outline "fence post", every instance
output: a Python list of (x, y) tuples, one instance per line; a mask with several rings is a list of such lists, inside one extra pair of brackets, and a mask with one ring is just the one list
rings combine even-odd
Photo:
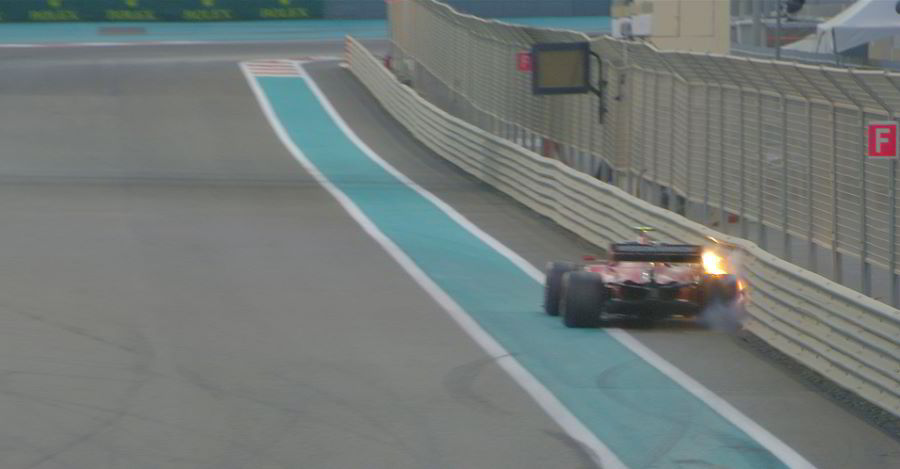
[(837, 142), (837, 111), (834, 103), (832, 103), (832, 120), (831, 162), (832, 184), (832, 258), (835, 281), (840, 284), (843, 284), (843, 273), (842, 256), (839, 250), (839, 218), (840, 212), (838, 202), (838, 187)]
[[(507, 83), (507, 86), (504, 87), (505, 91), (505, 102), (503, 108), (503, 113), (499, 116), (506, 124), (504, 139), (511, 140), (513, 139), (510, 131), (510, 127), (512, 122), (511, 116), (509, 114), (509, 106), (512, 101), (512, 94), (513, 88), (512, 83)], [(512, 48), (507, 44), (501, 41), (495, 36), (499, 43), (506, 47), (500, 47), (508, 56)], [(503, 57), (502, 63), (506, 63), (507, 57)], [(500, 115), (500, 112), (496, 113)]]
[(781, 98), (781, 102), (782, 124), (781, 128), (782, 132), (781, 144), (782, 162), (782, 199), (781, 203), (782, 215), (782, 237), (784, 258), (789, 261), (792, 260), (789, 229), (788, 202), (788, 162), (787, 127), (788, 123), (787, 114), (787, 100), (784, 94), (779, 91)]
[(746, 238), (745, 205), (745, 167), (744, 122), (744, 89), (740, 86), (739, 95), (739, 157), (739, 216), (739, 230), (741, 238)]
[(708, 223), (709, 196), (710, 162), (711, 161), (709, 135), (710, 127), (709, 103), (710, 87), (707, 83), (704, 83), (706, 102), (706, 106), (705, 131), (706, 139), (704, 143), (705, 158), (704, 171), (704, 179), (703, 216), (703, 225)]
[[(594, 152), (594, 135), (596, 128), (593, 117), (592, 116), (589, 122), (588, 131), (587, 151), (588, 159), (593, 163), (595, 159)], [(590, 95), (588, 95), (587, 101), (589, 109), (591, 106), (591, 100), (594, 98)], [(599, 158), (602, 161), (606, 158)], [(609, 154), (605, 156), (609, 159)]]
[(764, 182), (766, 161), (763, 149), (763, 96), (761, 92), (758, 92), (758, 97), (757, 101), (758, 107), (758, 116), (759, 120), (757, 128), (757, 147), (759, 154), (757, 169), (758, 171), (758, 195), (759, 218), (758, 225), (758, 245), (767, 251), (767, 236), (765, 220), (765, 209)]
[[(659, 143), (660, 139), (659, 132), (659, 112), (653, 112), (654, 131), (653, 134), (653, 179), (657, 194), (655, 205), (660, 206), (662, 205), (662, 195), (659, 172)], [(659, 99), (659, 72), (654, 71), (653, 76), (653, 102), (657, 103)]]
[[(637, 175), (635, 187), (636, 192), (635, 195), (641, 197), (644, 176), (647, 170), (647, 146), (645, 141), (641, 146), (640, 169)], [(644, 74), (642, 80), (642, 109), (641, 111), (644, 123), (643, 122), (645, 131), (649, 126), (647, 122), (648, 118), (647, 112), (645, 112), (648, 100), (648, 92), (647, 77), (651, 75), (646, 70), (641, 69), (642, 73)]]
[(675, 156), (675, 146), (674, 142), (675, 126), (674, 110), (675, 106), (675, 76), (670, 74), (670, 84), (669, 91), (670, 89), (669, 128), (669, 143), (668, 147), (669, 161), (669, 183), (666, 209), (672, 211), (675, 195), (674, 178)]
[(719, 181), (719, 229), (726, 233), (727, 221), (725, 205), (725, 168), (726, 164), (725, 151), (725, 89), (720, 82), (719, 87), (720, 106), (719, 117), (720, 121), (719, 126), (719, 164), (720, 168)]
[[(871, 267), (867, 259), (868, 253), (867, 201), (866, 159), (860, 158), (859, 170), (860, 172), (860, 219), (861, 241), (861, 253), (860, 257), (862, 272), (861, 271), (862, 293), (867, 296), (871, 296)], [(865, 130), (866, 114), (864, 108), (859, 106), (860, 118), (860, 154), (865, 155)]]
[(685, 185), (685, 206), (683, 215), (687, 217), (688, 213), (687, 207), (689, 207), (691, 202), (691, 186), (692, 188), (691, 178), (692, 144), (693, 140), (692, 136), (693, 132), (693, 86), (685, 80), (686, 92), (686, 127), (687, 131), (686, 138), (686, 149), (685, 156), (686, 160)]
[(807, 238), (808, 246), (808, 265), (813, 272), (818, 271), (817, 253), (816, 244), (814, 240), (814, 219), (813, 186), (814, 182), (813, 173), (813, 143), (812, 134), (813, 132), (812, 103), (808, 97), (806, 99), (807, 123), (807, 191), (808, 196), (807, 207), (809, 217), (808, 220), (808, 234)]

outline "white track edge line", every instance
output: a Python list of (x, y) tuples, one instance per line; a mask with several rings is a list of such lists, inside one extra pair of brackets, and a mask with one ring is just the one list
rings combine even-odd
[[(713, 410), (759, 443), (789, 467), (799, 469), (815, 469), (813, 465), (795, 450), (718, 395), (647, 347), (626, 331), (619, 329), (608, 329), (609, 334), (624, 346), (700, 400)], [(383, 159), (363, 141), (356, 134), (346, 123), (315, 83), (304, 71), (303, 75), (320, 102), (345, 134), (352, 141), (371, 159), (408, 186), (433, 203), (472, 234), (499, 252), (540, 284), (544, 284), (544, 274), (529, 262), (489, 234), (478, 227), (453, 208), (411, 180)], [(298, 68), (303, 70), (303, 64), (298, 62)]]
[[(612, 451), (604, 444), (545, 387), (448, 295), (436, 284), (392, 241), (378, 229), (370, 219), (342, 192), (311, 163), (288, 135), (252, 73), (241, 62), (241, 68), (267, 119), (281, 142), (310, 175), (332, 195), (369, 236), (373, 238), (451, 317), (503, 370), (507, 372), (569, 436), (582, 445), (601, 467), (611, 469), (625, 469), (626, 467)], [(321, 100), (320, 90), (315, 87), (311, 88)], [(303, 78), (311, 85), (315, 84), (304, 74)], [(325, 109), (331, 114), (333, 110), (330, 105)]]

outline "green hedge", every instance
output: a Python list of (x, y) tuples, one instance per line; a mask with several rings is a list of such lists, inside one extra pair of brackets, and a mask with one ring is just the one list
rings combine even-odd
[(208, 21), (308, 19), (322, 17), (324, 0), (0, 0), (0, 22), (71, 22), (84, 21), (89, 22), (110, 21), (123, 22), (184, 21)]

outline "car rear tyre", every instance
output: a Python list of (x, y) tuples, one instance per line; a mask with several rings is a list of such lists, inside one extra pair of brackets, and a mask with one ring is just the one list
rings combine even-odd
[(731, 332), (741, 330), (745, 317), (745, 312), (740, 301), (740, 290), (737, 277), (733, 275), (725, 275), (708, 278), (704, 284), (705, 303), (703, 311), (700, 312), (699, 318), (702, 324), (709, 328)]
[(601, 315), (603, 306), (606, 300), (606, 289), (599, 274), (583, 271), (567, 272), (562, 278), (563, 286), (561, 306), (563, 323), (569, 328), (583, 328), (596, 327), (601, 324)]
[(544, 309), (546, 313), (551, 316), (555, 316), (559, 315), (562, 286), (562, 278), (564, 274), (577, 270), (582, 266), (569, 262), (551, 262), (547, 264), (545, 272), (546, 276), (545, 280), (544, 297)]
[(737, 275), (728, 275), (714, 276), (708, 277), (704, 283), (704, 292), (705, 306), (709, 307), (716, 304), (725, 305), (731, 304), (738, 298), (739, 292)]

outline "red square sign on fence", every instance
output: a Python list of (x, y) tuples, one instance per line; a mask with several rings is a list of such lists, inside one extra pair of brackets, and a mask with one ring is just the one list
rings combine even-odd
[(900, 139), (898, 133), (898, 123), (893, 121), (868, 122), (866, 133), (867, 137), (866, 148), (866, 158), (898, 158), (900, 155)]
[(531, 52), (517, 52), (517, 67), (518, 71), (522, 71), (529, 72), (533, 70), (532, 59)]

